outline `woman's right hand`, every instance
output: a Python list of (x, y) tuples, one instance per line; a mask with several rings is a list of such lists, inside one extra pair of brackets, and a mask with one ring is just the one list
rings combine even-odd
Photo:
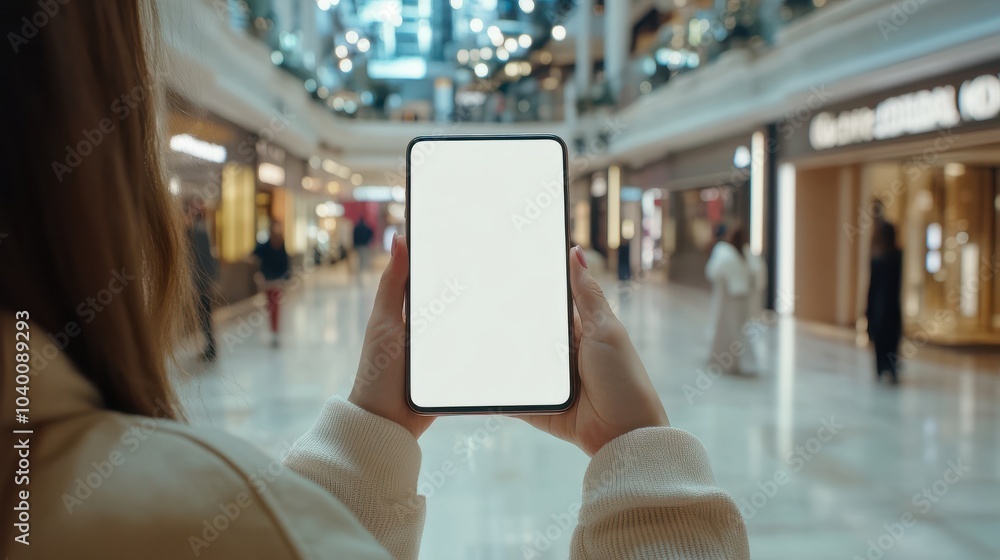
[(592, 456), (610, 441), (633, 430), (646, 427), (669, 427), (668, 418), (625, 328), (613, 313), (600, 287), (587, 269), (581, 247), (574, 247), (570, 252), (570, 279), (576, 311), (574, 344), (581, 383), (577, 400), (567, 412), (553, 415), (536, 415), (524, 417), (532, 425), (557, 437), (573, 443)]

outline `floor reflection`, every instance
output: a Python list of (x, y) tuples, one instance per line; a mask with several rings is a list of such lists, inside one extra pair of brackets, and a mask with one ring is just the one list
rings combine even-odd
[[(722, 377), (698, 384), (706, 366), (705, 314), (708, 294), (651, 279), (623, 288), (606, 281), (606, 291), (629, 330), (674, 425), (697, 434), (709, 451), (718, 482), (740, 502), (747, 521), (753, 557), (772, 559), (877, 557), (892, 558), (996, 559), (1000, 551), (1000, 358), (979, 353), (973, 358), (924, 347), (907, 365), (900, 388), (874, 384), (871, 356), (844, 337), (787, 320), (771, 321), (759, 338), (762, 374), (752, 377)], [(421, 558), (567, 558), (570, 536), (556, 524), (578, 501), (587, 458), (573, 447), (541, 434), (516, 419), (468, 417), (440, 419), (420, 441), (425, 455), (420, 489), (430, 497)], [(288, 296), (280, 349), (271, 349), (265, 325), (243, 329), (238, 317), (226, 321), (220, 333), (220, 361), (210, 369), (192, 365), (182, 393), (195, 422), (223, 427), (278, 455), (308, 427), (328, 394), (348, 393), (378, 275), (371, 273), (359, 284), (342, 270), (330, 269), (311, 275), (302, 288)], [(891, 531), (908, 512), (915, 520), (898, 539)], [(942, 482), (957, 462), (969, 468), (956, 482)], [(439, 476), (448, 460), (459, 466), (451, 476)]]

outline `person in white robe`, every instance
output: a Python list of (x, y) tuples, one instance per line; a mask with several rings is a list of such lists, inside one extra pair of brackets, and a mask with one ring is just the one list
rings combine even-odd
[(747, 323), (750, 318), (751, 297), (755, 292), (755, 272), (742, 251), (745, 244), (745, 234), (741, 228), (734, 228), (727, 236), (726, 240), (720, 240), (713, 249), (706, 267), (706, 276), (713, 286), (709, 325), (711, 342), (710, 364), (716, 364), (724, 371), (730, 373), (752, 373), (757, 371), (756, 350), (747, 335)]

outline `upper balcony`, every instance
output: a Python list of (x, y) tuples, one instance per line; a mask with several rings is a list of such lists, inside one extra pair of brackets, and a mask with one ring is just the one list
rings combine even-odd
[[(268, 129), (277, 142), (301, 157), (331, 153), (355, 168), (369, 172), (399, 171), (406, 142), (420, 133), (553, 132), (562, 135), (596, 167), (615, 159), (639, 163), (719, 134), (779, 119), (819, 87), (834, 99), (935, 72), (958, 57), (973, 62), (999, 56), (1000, 13), (987, 2), (972, 0), (924, 0), (902, 25), (893, 24), (898, 6), (889, 0), (764, 0), (758, 3), (681, 0), (631, 2), (629, 60), (620, 78), (620, 87), (612, 88), (602, 76), (604, 44), (603, 2), (597, 0), (587, 39), (593, 56), (594, 88), (574, 97), (565, 91), (576, 66), (576, 41), (583, 40), (570, 3), (553, 0), (448, 0), (340, 0), (172, 0), (159, 3), (170, 52), (167, 81), (177, 93), (250, 130)], [(930, 57), (917, 67), (905, 63), (920, 57)]]

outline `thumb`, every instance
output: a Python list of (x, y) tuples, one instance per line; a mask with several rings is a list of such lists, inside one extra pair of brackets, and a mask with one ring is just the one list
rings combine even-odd
[(577, 246), (570, 250), (570, 278), (574, 301), (578, 310), (583, 333), (592, 333), (603, 330), (609, 326), (618, 323), (598, 283), (589, 272), (581, 247)]
[(402, 316), (409, 263), (408, 258), (408, 248), (404, 237), (396, 235), (393, 240), (390, 260), (382, 275), (376, 294), (375, 302), (370, 321), (373, 325), (393, 321), (402, 321)]

